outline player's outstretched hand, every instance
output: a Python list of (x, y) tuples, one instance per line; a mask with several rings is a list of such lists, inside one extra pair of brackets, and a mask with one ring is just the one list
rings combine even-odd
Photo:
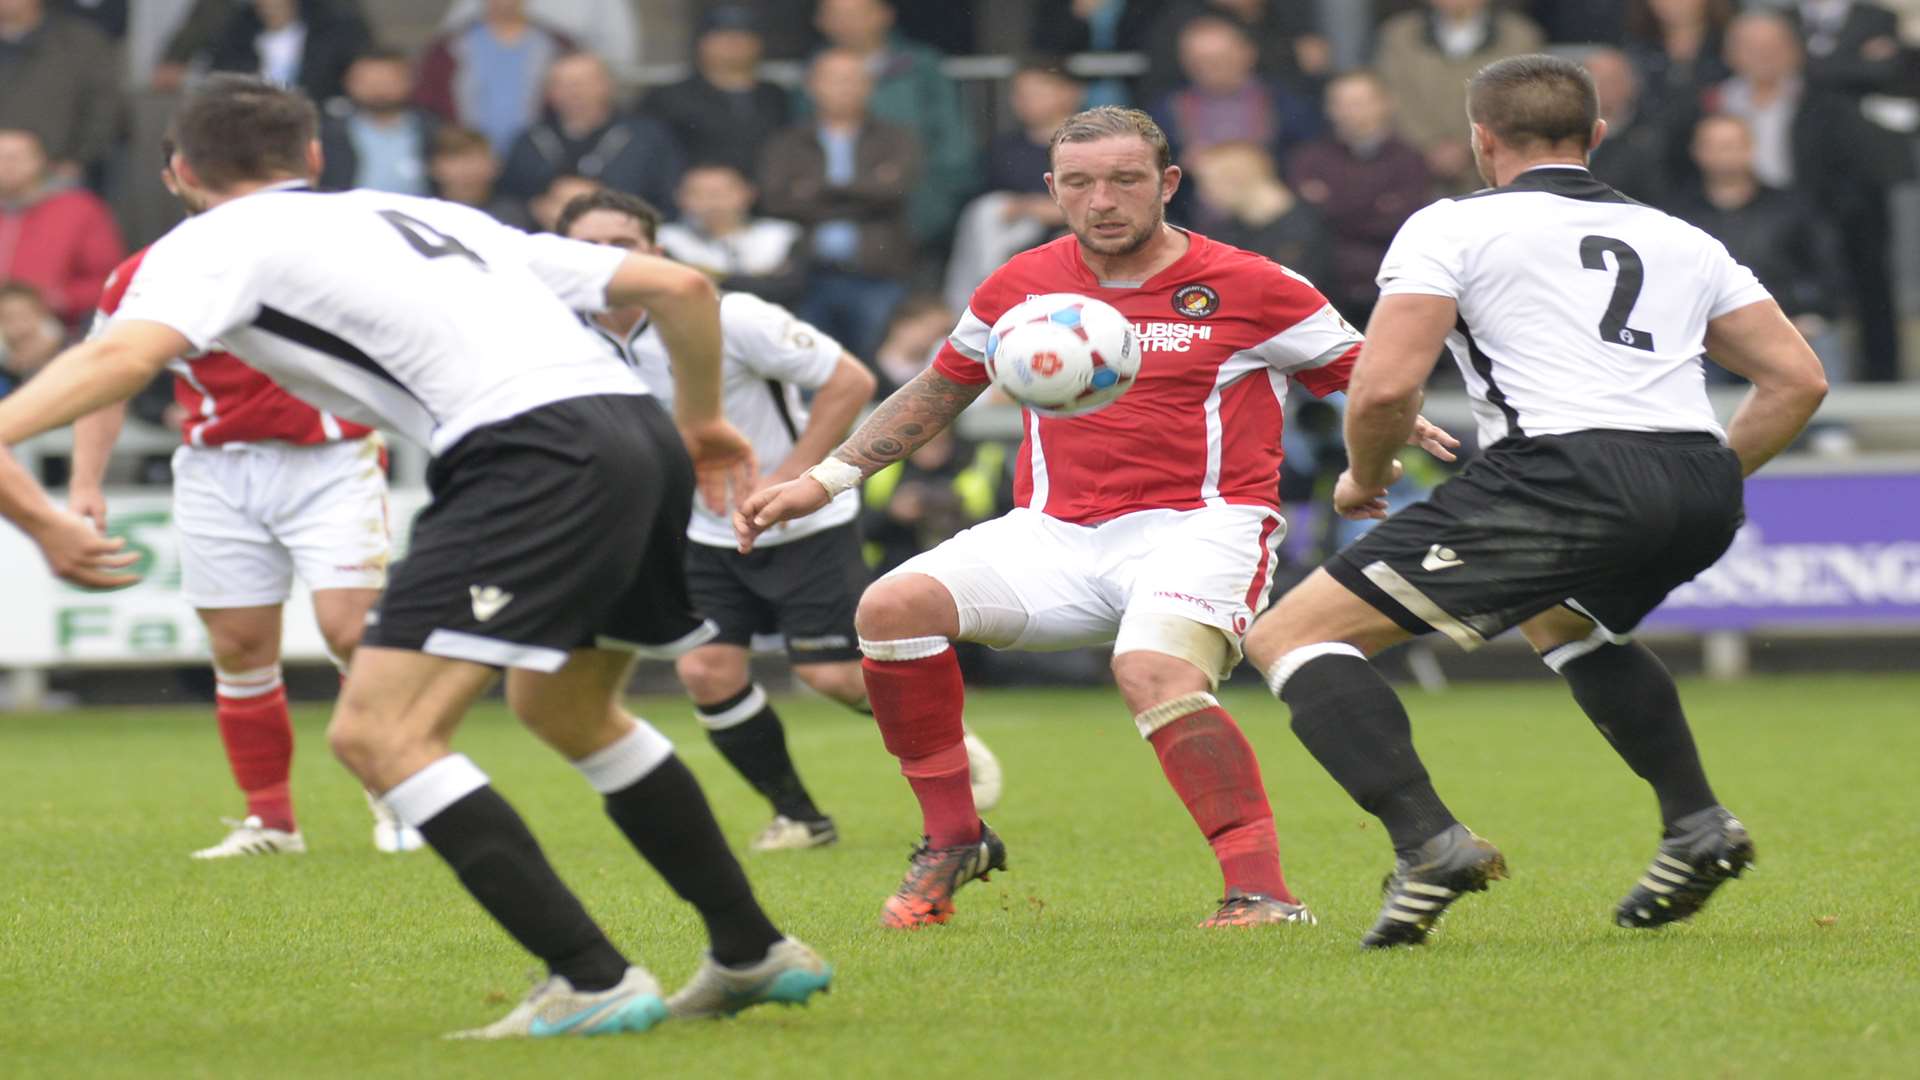
[(733, 520), (739, 550), (743, 553), (751, 551), (755, 539), (768, 528), (780, 522), (804, 516), (826, 507), (832, 501), (824, 486), (810, 475), (803, 475), (798, 478), (761, 489), (743, 501)]
[(53, 517), (35, 531), (33, 535), (52, 571), (60, 578), (74, 585), (94, 589), (115, 589), (135, 584), (140, 580), (138, 575), (127, 571), (138, 559), (138, 554), (124, 551), (125, 539), (103, 537), (89, 520), (73, 513), (56, 512)]
[(89, 521), (97, 531), (104, 533), (106, 528), (107, 514), (107, 506), (103, 493), (97, 489), (90, 489), (75, 485), (69, 488), (68, 507), (70, 512)]
[(1421, 416), (1417, 416), (1413, 430), (1407, 441), (1408, 445), (1419, 447), (1435, 458), (1447, 462), (1456, 461), (1456, 455), (1452, 452), (1461, 445), (1458, 439), (1442, 428)]
[(757, 465), (751, 444), (744, 435), (722, 417), (693, 424), (681, 424), (679, 429), (693, 464), (701, 500), (714, 514), (722, 514), (756, 486)]
[(1387, 484), (1373, 487), (1366, 487), (1357, 482), (1350, 471), (1344, 471), (1338, 479), (1333, 498), (1334, 508), (1344, 517), (1352, 520), (1383, 519), (1388, 516), (1387, 488), (1401, 477), (1404, 468), (1394, 460), (1391, 471), (1392, 475)]

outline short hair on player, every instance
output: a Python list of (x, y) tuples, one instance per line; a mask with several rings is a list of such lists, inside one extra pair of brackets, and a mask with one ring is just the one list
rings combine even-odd
[(218, 192), (244, 182), (307, 175), (309, 147), (316, 137), (318, 120), (314, 106), (305, 95), (249, 75), (223, 74), (211, 76), (192, 92), (173, 120), (170, 136), (203, 185)]
[(587, 214), (596, 211), (610, 211), (630, 217), (638, 221), (646, 241), (650, 244), (655, 243), (658, 229), (663, 220), (662, 213), (642, 197), (611, 189), (603, 188), (591, 193), (578, 196), (568, 202), (555, 220), (554, 233), (565, 237), (574, 223)]
[(1498, 60), (1482, 68), (1468, 83), (1468, 114), (1471, 121), (1488, 129), (1502, 142), (1517, 149), (1575, 143), (1586, 149), (1599, 115), (1597, 91), (1591, 75), (1581, 64), (1566, 58), (1543, 54), (1526, 54)]
[(1147, 143), (1154, 152), (1161, 173), (1172, 163), (1171, 148), (1164, 132), (1151, 116), (1141, 110), (1116, 106), (1097, 106), (1080, 112), (1067, 119), (1053, 134), (1048, 149), (1048, 163), (1051, 170), (1057, 148), (1062, 144), (1092, 142), (1114, 137), (1137, 136)]

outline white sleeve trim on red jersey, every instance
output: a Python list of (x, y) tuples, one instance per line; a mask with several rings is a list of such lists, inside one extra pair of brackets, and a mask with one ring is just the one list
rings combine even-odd
[(956, 351), (977, 363), (984, 363), (988, 339), (992, 328), (970, 309), (965, 311), (956, 327), (947, 340)]
[(1319, 309), (1276, 335), (1235, 355), (1257, 358), (1276, 371), (1286, 374), (1320, 368), (1336, 362), (1363, 341), (1360, 332), (1338, 314), (1330, 304), (1323, 304)]

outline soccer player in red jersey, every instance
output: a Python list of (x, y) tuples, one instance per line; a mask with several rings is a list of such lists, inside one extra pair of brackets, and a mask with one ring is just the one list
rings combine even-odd
[[(306, 851), (294, 814), (290, 788), (293, 735), (280, 664), (282, 610), (296, 575), (308, 586), (325, 646), (342, 671), (385, 581), (390, 548), (382, 441), (371, 430), (305, 404), (228, 352), (210, 351), (174, 362), (176, 401), (183, 414), (183, 445), (173, 454), (174, 517), (181, 539), (182, 590), (207, 630), (216, 681), (216, 720), (229, 764), (246, 801), (246, 812), (219, 843), (192, 853), (202, 859)], [(126, 411), (122, 403), (77, 422), (69, 507), (104, 531), (107, 507), (100, 486)], [(421, 838), (373, 799), (375, 847), (387, 853), (418, 849)], [(101, 326), (114, 314), (146, 255), (144, 249), (125, 260), (108, 278), (96, 318)]]
[[(991, 326), (1006, 310), (1034, 295), (1071, 291), (1111, 303), (1132, 321), (1143, 348), (1142, 372), (1126, 396), (1098, 413), (1061, 419), (1029, 413), (1017, 462), (1016, 509), (907, 562), (865, 592), (856, 618), (870, 698), (882, 735), (921, 803), (926, 836), (902, 885), (882, 910), (885, 925), (907, 929), (948, 920), (957, 888), (1005, 865), (1005, 846), (980, 820), (971, 798), (962, 735), (963, 685), (951, 641), (1040, 650), (1114, 643), (1113, 671), (1122, 698), (1220, 862), (1226, 894), (1208, 927), (1313, 921), (1283, 879), (1274, 822), (1251, 745), (1211, 693), (1241, 659), (1241, 635), (1266, 603), (1275, 549), (1284, 533), (1277, 492), (1284, 397), (1292, 382), (1320, 397), (1344, 388), (1362, 340), (1308, 281), (1265, 258), (1166, 224), (1163, 209), (1182, 179), (1160, 128), (1139, 111), (1106, 107), (1077, 114), (1054, 135), (1047, 183), (1073, 234), (1015, 257), (983, 283), (933, 366), (886, 401), (840, 449), (809, 473), (746, 499), (734, 521), (744, 551), (766, 527), (821, 508), (834, 494), (917, 449), (976, 399), (989, 382), (982, 362)], [(1452, 438), (1423, 421), (1411, 440), (1446, 458)]]

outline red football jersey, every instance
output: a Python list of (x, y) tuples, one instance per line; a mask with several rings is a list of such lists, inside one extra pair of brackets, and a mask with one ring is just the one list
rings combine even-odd
[[(211, 446), (241, 442), (278, 441), (304, 446), (366, 436), (371, 428), (337, 418), (294, 397), (276, 383), (227, 352), (211, 351), (173, 362), (176, 402), (184, 409), (183, 440), (191, 446)], [(102, 326), (118, 308), (145, 255), (145, 248), (122, 262), (106, 280), (95, 323)]]
[(991, 327), (1007, 310), (1033, 296), (1059, 292), (1079, 293), (1113, 305), (1132, 322), (1142, 352), (1141, 374), (1123, 397), (1095, 414), (1051, 419), (1027, 410), (1015, 481), (1016, 503), (1069, 522), (1089, 525), (1141, 510), (1244, 504), (1277, 508), (1283, 410), (1288, 383), (1296, 380), (1317, 397), (1345, 389), (1362, 338), (1308, 281), (1264, 257), (1189, 232), (1190, 248), (1178, 261), (1145, 282), (1100, 282), (1086, 264), (1072, 235), (1017, 255), (974, 291), (968, 310), (934, 362), (940, 374), (971, 385), (988, 381), (982, 358)]

